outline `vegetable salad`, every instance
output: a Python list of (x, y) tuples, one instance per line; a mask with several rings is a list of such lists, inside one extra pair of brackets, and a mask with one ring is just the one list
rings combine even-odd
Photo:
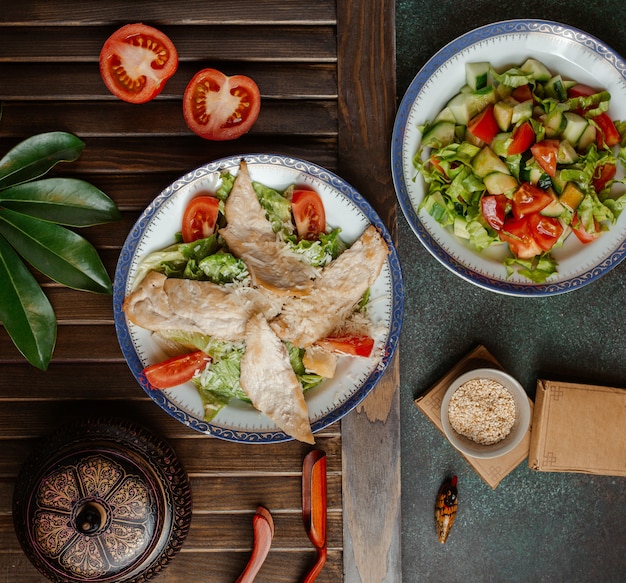
[(626, 120), (613, 120), (609, 113), (610, 93), (581, 84), (552, 72), (540, 61), (530, 58), (522, 64), (499, 73), (488, 62), (466, 63), (466, 83), (433, 120), (420, 127), (423, 137), (413, 163), (427, 184), (427, 194), (419, 207), (478, 251), (497, 245), (507, 244), (512, 254), (504, 260), (508, 276), (516, 272), (536, 283), (542, 283), (558, 270), (553, 254), (573, 232), (582, 245), (591, 243), (615, 222), (626, 204), (625, 178), (617, 178), (619, 166), (626, 169)]

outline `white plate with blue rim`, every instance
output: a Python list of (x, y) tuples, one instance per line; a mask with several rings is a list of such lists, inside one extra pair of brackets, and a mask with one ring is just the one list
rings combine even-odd
[(308, 185), (322, 196), (328, 226), (341, 228), (341, 238), (351, 245), (371, 223), (382, 233), (389, 250), (389, 255), (381, 273), (371, 290), (368, 312), (376, 329), (374, 351), (371, 358), (341, 358), (334, 378), (325, 380), (305, 394), (313, 432), (317, 432), (343, 417), (361, 402), (378, 383), (391, 359), (399, 341), (404, 305), (403, 281), (397, 253), (390, 234), (381, 219), (360, 193), (334, 173), (307, 161), (273, 154), (251, 154), (220, 159), (195, 169), (174, 182), (161, 192), (145, 210), (132, 228), (123, 246), (115, 273), (113, 299), (115, 325), (121, 349), (131, 371), (139, 384), (158, 406), (183, 424), (199, 432), (230, 441), (252, 443), (273, 443), (292, 439), (248, 403), (234, 399), (210, 421), (204, 421), (202, 400), (191, 382), (168, 390), (156, 390), (146, 380), (143, 370), (146, 366), (164, 360), (167, 356), (152, 338), (150, 332), (127, 321), (122, 308), (124, 298), (130, 293), (142, 259), (147, 254), (172, 244), (181, 224), (183, 212), (189, 200), (200, 190), (215, 190), (219, 185), (219, 175), (224, 170), (236, 175), (241, 160), (246, 159), (251, 179), (281, 191), (291, 184)]
[[(516, 273), (509, 276), (502, 261), (510, 254), (506, 245), (499, 245), (480, 252), (473, 249), (419, 208), (426, 192), (426, 185), (412, 163), (422, 138), (418, 127), (433, 118), (465, 83), (465, 63), (487, 61), (498, 71), (523, 63), (527, 58), (532, 57), (544, 63), (553, 73), (591, 86), (608, 90), (611, 94), (609, 114), (615, 120), (626, 120), (626, 64), (623, 58), (603, 42), (580, 30), (554, 22), (539, 20), (509, 20), (480, 27), (465, 34), (445, 46), (428, 61), (412, 81), (400, 104), (393, 129), (392, 144), (392, 171), (394, 184), (401, 209), (414, 233), (425, 247), (440, 263), (465, 280), (490, 291), (515, 296), (547, 296), (572, 291), (597, 280), (621, 262), (626, 255), (626, 213), (622, 213), (615, 224), (593, 243), (582, 246), (573, 235), (568, 238), (562, 248), (551, 252), (558, 264), (557, 271), (543, 283), (537, 284)], [(623, 169), (619, 168), (618, 178), (623, 177)]]

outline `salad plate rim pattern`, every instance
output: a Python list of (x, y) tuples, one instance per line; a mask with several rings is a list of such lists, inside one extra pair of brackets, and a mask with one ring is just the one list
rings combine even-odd
[(122, 306), (127, 288), (129, 273), (137, 249), (144, 235), (144, 231), (161, 208), (183, 187), (214, 172), (236, 167), (244, 159), (252, 171), (255, 164), (276, 166), (299, 171), (322, 182), (356, 208), (373, 225), (381, 232), (389, 250), (387, 261), (391, 280), (389, 325), (386, 342), (380, 359), (367, 378), (343, 401), (331, 407), (329, 411), (311, 422), (313, 434), (342, 418), (359, 404), (377, 384), (392, 358), (399, 342), (404, 306), (404, 291), (402, 274), (397, 251), (389, 231), (374, 209), (358, 191), (335, 173), (316, 164), (299, 158), (277, 154), (251, 153), (224, 157), (200, 166), (177, 179), (168, 186), (147, 206), (131, 229), (122, 248), (115, 271), (113, 297), (114, 321), (120, 347), (130, 369), (139, 385), (159, 407), (184, 425), (199, 432), (228, 441), (250, 443), (274, 443), (294, 440), (278, 428), (257, 430), (220, 425), (216, 419), (209, 422), (196, 416), (169, 399), (166, 392), (153, 389), (146, 380), (142, 372), (144, 366), (138, 356)]
[(454, 257), (438, 242), (429, 229), (420, 218), (408, 191), (407, 182), (413, 180), (413, 176), (407, 176), (404, 168), (408, 120), (420, 92), (438, 70), (460, 52), (498, 37), (529, 34), (550, 35), (564, 42), (582, 46), (615, 70), (626, 93), (626, 61), (605, 43), (581, 29), (554, 21), (538, 19), (512, 19), (492, 23), (471, 30), (445, 45), (428, 60), (412, 80), (400, 103), (394, 123), (391, 146), (392, 176), (398, 202), (411, 229), (428, 252), (449, 270), (466, 281), (489, 291), (519, 297), (556, 295), (578, 289), (602, 277), (626, 258), (626, 237), (607, 254), (581, 273), (562, 279), (548, 280), (543, 283), (512, 281), (507, 278), (502, 279), (481, 273), (461, 258)]

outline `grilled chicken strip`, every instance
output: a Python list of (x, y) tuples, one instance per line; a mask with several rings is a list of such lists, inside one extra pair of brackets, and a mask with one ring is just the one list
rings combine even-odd
[(224, 211), (228, 226), (219, 231), (231, 251), (245, 262), (255, 284), (267, 288), (276, 293), (293, 294), (305, 294), (312, 284), (312, 279), (319, 273), (314, 268), (305, 263), (282, 242), (274, 232), (269, 222), (254, 190), (248, 172), (246, 162), (242, 160), (233, 188), (226, 201)]
[(264, 413), (283, 431), (296, 439), (312, 445), (315, 441), (310, 426), (308, 410), (301, 386), (291, 365), (287, 348), (272, 330), (262, 314), (258, 314), (250, 318), (246, 326), (245, 341), (246, 349), (241, 361), (240, 384), (256, 409)]
[(374, 226), (370, 225), (353, 245), (324, 269), (306, 296), (286, 298), (281, 312), (271, 323), (271, 327), (281, 339), (288, 340), (299, 347), (304, 348), (329, 335), (349, 317), (365, 292), (378, 278), (388, 254), (388, 248), (382, 236)]
[(261, 311), (267, 318), (277, 314), (281, 305), (274, 305), (267, 299), (270, 297), (253, 288), (247, 287), (237, 288), (217, 285), (210, 282), (171, 278), (157, 272), (150, 272), (130, 295), (125, 298), (123, 309), (129, 320), (139, 326), (153, 331), (166, 330), (180, 330), (203, 333), (222, 340), (236, 341), (244, 339), (246, 324), (251, 315)]

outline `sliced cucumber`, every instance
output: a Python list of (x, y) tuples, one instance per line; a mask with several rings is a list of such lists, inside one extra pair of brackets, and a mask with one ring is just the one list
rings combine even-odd
[(563, 101), (567, 99), (567, 89), (560, 75), (556, 75), (551, 78), (544, 84), (544, 88), (545, 96), (555, 99), (559, 101)]
[(422, 139), (422, 147), (440, 148), (449, 145), (454, 141), (455, 135), (455, 125), (453, 122), (441, 121), (431, 126), (424, 135)]
[(561, 175), (561, 171), (557, 169), (554, 177), (552, 177), (552, 184), (554, 189), (558, 194), (562, 193), (567, 183), (563, 180)]
[(563, 132), (567, 124), (567, 119), (560, 109), (556, 108), (547, 115), (543, 123), (546, 133), (546, 137), (551, 138), (558, 136)]
[(562, 164), (571, 164), (577, 161), (579, 156), (575, 149), (569, 141), (565, 139), (560, 141), (557, 154), (557, 163)]
[(483, 89), (470, 93), (459, 93), (449, 101), (447, 105), (450, 109), (455, 118), (457, 124), (463, 125), (467, 125), (470, 120), (484, 109), (490, 104), (495, 104), (497, 98), (494, 86), (488, 86)]
[(577, 149), (582, 152), (586, 152), (591, 144), (595, 143), (597, 131), (595, 126), (593, 124), (589, 123), (587, 127), (582, 134), (579, 139), (578, 144), (576, 144)]
[(517, 181), (514, 177), (507, 173), (506, 174), (501, 172), (496, 171), (488, 174), (483, 178), (483, 182), (487, 190), (490, 194), (503, 194), (517, 189), (519, 185)]
[(489, 62), (477, 62), (473, 63), (466, 63), (465, 69), (466, 75), (466, 84), (475, 91), (483, 88), (487, 86), (489, 79), (490, 66)]
[(512, 121), (513, 111), (513, 105), (506, 101), (502, 100), (495, 103), (493, 110), (494, 116), (499, 127), (501, 131), (506, 132), (510, 129)]
[(544, 64), (537, 60), (532, 58), (528, 58), (521, 66), (521, 70), (526, 73), (530, 73), (535, 81), (541, 82), (545, 82), (550, 80), (552, 76), (550, 71), (548, 69)]
[(485, 146), (476, 156), (472, 161), (472, 167), (476, 175), (482, 178), (493, 172), (499, 172), (505, 174), (510, 174), (509, 170), (505, 162), (498, 157), (489, 146)]
[(589, 123), (584, 117), (576, 113), (567, 111), (563, 114), (567, 121), (565, 129), (562, 132), (562, 137), (576, 147), (578, 144)]
[(502, 158), (506, 158), (508, 155), (508, 148), (511, 142), (512, 132), (503, 132), (497, 134), (492, 141), (490, 145), (495, 154)]
[(442, 121), (456, 122), (455, 118), (450, 108), (446, 107), (440, 111), (433, 121), (433, 124)]
[(528, 100), (523, 102), (516, 104), (513, 109), (511, 123), (515, 124), (522, 120), (532, 118), (533, 112), (533, 100)]
[(540, 212), (541, 215), (551, 217), (560, 217), (568, 212), (565, 206), (561, 203), (556, 195), (553, 195), (553, 200), (548, 206), (543, 208)]

